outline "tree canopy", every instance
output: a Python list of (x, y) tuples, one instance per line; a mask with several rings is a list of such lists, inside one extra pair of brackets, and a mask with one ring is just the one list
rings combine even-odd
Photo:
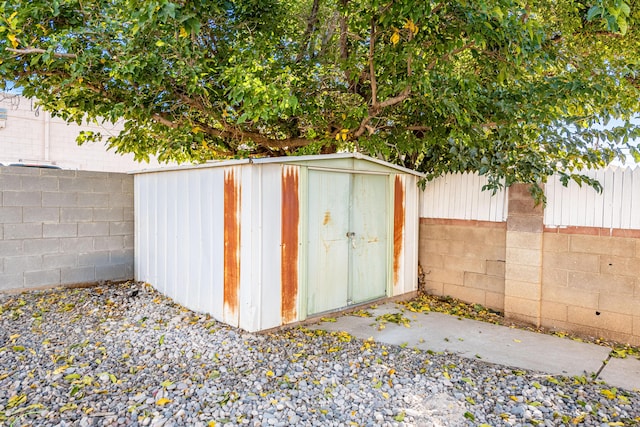
[[(36, 97), (45, 109), (67, 120), (125, 120), (125, 130), (108, 141), (119, 152), (133, 152), (140, 159), (154, 153), (162, 160), (197, 161), (219, 158), (308, 154), (355, 150), (437, 176), (450, 171), (476, 171), (489, 176), (491, 183), (542, 182), (553, 172), (581, 181), (580, 168), (603, 166), (629, 149), (637, 157), (639, 129), (630, 121), (640, 110), (640, 38), (638, 0), (419, 0), (43, 0), (10, 0), (0, 4), (0, 78), (21, 88), (24, 95)], [(99, 137), (85, 132), (80, 141)], [(613, 118), (618, 126), (604, 126)]]

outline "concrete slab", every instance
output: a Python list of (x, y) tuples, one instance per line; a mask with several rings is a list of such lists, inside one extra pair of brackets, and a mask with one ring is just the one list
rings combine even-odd
[[(387, 303), (368, 310), (373, 317), (362, 317), (347, 315), (337, 318), (335, 322), (323, 322), (309, 327), (331, 331), (345, 331), (358, 338), (365, 339), (370, 337), (379, 342), (441, 352), (446, 351), (465, 357), (522, 369), (533, 370), (555, 375), (574, 376), (590, 376), (599, 370), (610, 352), (609, 348), (544, 334), (482, 322), (434, 312), (426, 313), (415, 313), (405, 310), (401, 313), (410, 320), (409, 327), (387, 322), (381, 330), (375, 317), (385, 314), (401, 312), (402, 307), (392, 303)], [(612, 386), (630, 389), (640, 386), (640, 360), (630, 359), (612, 359), (600, 374), (600, 378)]]
[(640, 360), (633, 357), (628, 357), (624, 359), (613, 358), (608, 361), (606, 366), (600, 374), (598, 379), (603, 381), (613, 386), (623, 388), (640, 392)]

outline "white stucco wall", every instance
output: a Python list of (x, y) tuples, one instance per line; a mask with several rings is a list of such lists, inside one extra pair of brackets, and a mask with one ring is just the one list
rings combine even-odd
[(112, 150), (108, 150), (104, 143), (88, 143), (78, 146), (76, 139), (81, 130), (90, 130), (97, 131), (106, 136), (119, 133), (124, 123), (80, 126), (68, 123), (58, 118), (52, 118), (49, 113), (38, 108), (33, 100), (20, 96), (0, 94), (0, 108), (6, 111), (6, 120), (0, 120), (0, 163), (6, 164), (31, 162), (56, 165), (64, 169), (118, 172), (125, 172), (162, 166), (153, 158), (148, 164), (144, 162), (140, 163), (136, 162), (132, 154), (121, 155)]

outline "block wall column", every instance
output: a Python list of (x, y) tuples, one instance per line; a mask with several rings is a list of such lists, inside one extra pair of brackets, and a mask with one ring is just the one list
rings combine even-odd
[(514, 184), (509, 189), (506, 243), (505, 276), (505, 289), (504, 312), (507, 318), (523, 321), (540, 326), (541, 312), (542, 266), (543, 224), (543, 204), (535, 205), (527, 184)]

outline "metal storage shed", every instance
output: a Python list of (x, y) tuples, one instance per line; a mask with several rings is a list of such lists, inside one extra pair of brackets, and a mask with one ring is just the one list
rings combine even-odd
[(135, 173), (135, 279), (147, 282), (164, 294), (190, 309), (211, 314), (216, 319), (249, 331), (264, 330), (368, 301), (417, 291), (418, 213), (418, 185), (419, 173), (355, 153), (329, 155), (224, 161), (195, 166), (139, 172)]

